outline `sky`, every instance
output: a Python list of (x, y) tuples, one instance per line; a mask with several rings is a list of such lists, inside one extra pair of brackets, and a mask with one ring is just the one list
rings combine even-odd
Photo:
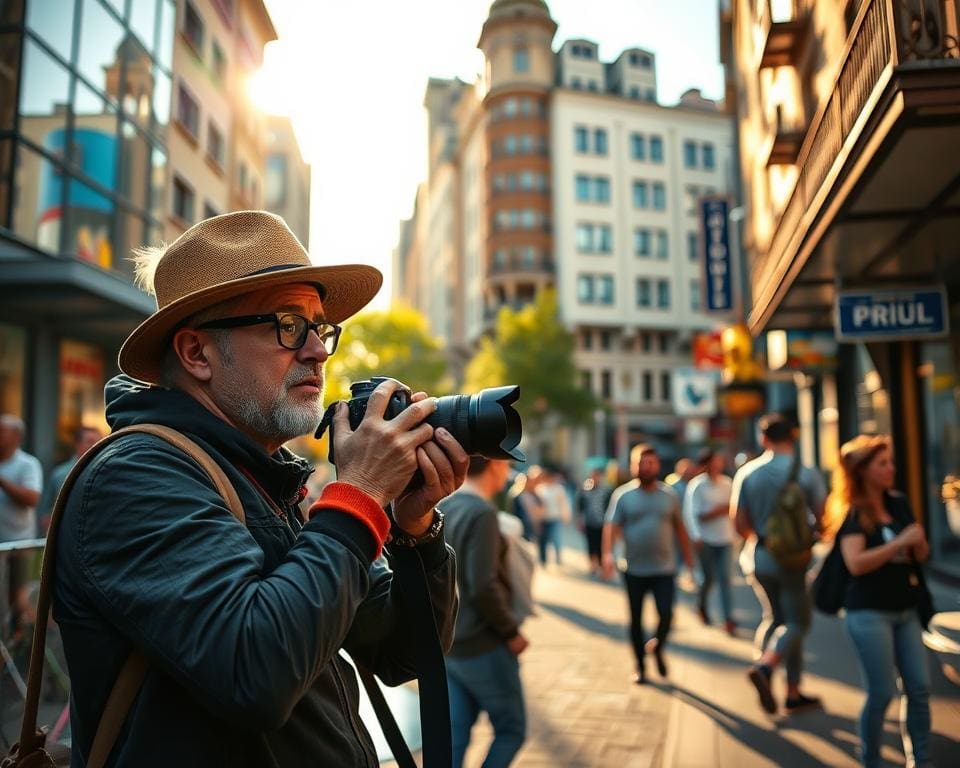
[[(416, 187), (426, 176), (426, 122), (423, 99), (428, 77), (458, 77), (472, 84), (484, 62), (476, 44), (492, 0), (265, 0), (280, 38), (267, 46), (263, 70), (253, 86), (256, 99), (268, 111), (290, 115), (312, 174), (310, 251), (315, 263), (362, 263), (374, 265), (384, 273), (384, 286), (373, 305), (382, 308), (389, 303), (391, 284), (391, 255), (397, 241), (400, 220), (411, 216)], [(709, 99), (723, 97), (723, 73), (719, 62), (716, 0), (547, 0), (558, 29), (554, 39), (554, 51), (568, 38), (586, 38), (598, 43), (601, 61), (613, 61), (625, 47), (642, 47), (657, 54), (659, 102), (673, 105), (685, 89), (699, 87)]]

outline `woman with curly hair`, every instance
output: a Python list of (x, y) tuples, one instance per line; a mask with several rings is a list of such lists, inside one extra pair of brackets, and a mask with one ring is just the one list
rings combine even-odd
[(845, 625), (858, 655), (867, 696), (859, 721), (861, 757), (866, 768), (879, 767), (884, 715), (897, 690), (897, 675), (902, 683), (901, 732), (908, 766), (929, 766), (930, 707), (929, 700), (930, 678), (917, 608), (917, 563), (926, 559), (930, 550), (922, 527), (916, 523), (906, 498), (893, 489), (895, 471), (890, 443), (887, 437), (861, 435), (843, 445), (826, 509), (825, 526), (827, 533), (835, 535), (850, 576), (844, 597)]

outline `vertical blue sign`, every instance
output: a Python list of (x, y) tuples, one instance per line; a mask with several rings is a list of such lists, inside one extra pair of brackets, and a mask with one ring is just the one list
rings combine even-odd
[(703, 198), (701, 202), (701, 217), (705, 278), (704, 282), (706, 297), (705, 307), (708, 312), (729, 312), (733, 310), (733, 297), (732, 260), (730, 248), (728, 210), (728, 201), (722, 198)]

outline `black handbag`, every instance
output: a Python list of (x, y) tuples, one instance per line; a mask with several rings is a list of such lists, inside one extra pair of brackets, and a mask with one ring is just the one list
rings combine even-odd
[(934, 605), (932, 595), (928, 587), (923, 569), (920, 563), (914, 561), (913, 566), (914, 578), (910, 579), (915, 591), (916, 603), (916, 607), (922, 627), (926, 630), (937, 611)]
[(824, 561), (811, 587), (811, 592), (814, 605), (820, 612), (830, 615), (836, 615), (842, 607), (848, 584), (851, 576), (843, 558), (839, 540), (836, 540)]

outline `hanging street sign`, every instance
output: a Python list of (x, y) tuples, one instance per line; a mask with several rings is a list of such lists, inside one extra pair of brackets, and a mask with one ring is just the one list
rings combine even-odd
[(673, 392), (673, 407), (677, 416), (686, 417), (707, 417), (714, 416), (717, 411), (717, 376), (715, 372), (699, 370), (693, 368), (683, 367), (675, 370)]
[(734, 308), (733, 283), (733, 263), (730, 245), (729, 218), (729, 204), (727, 198), (717, 197), (707, 197), (700, 200), (703, 252), (704, 282), (706, 300), (704, 304), (706, 311), (730, 313)]
[(885, 340), (902, 340), (934, 338), (949, 334), (949, 315), (946, 291), (942, 285), (915, 289), (865, 289), (838, 291), (835, 309), (835, 329), (837, 340), (847, 342)]

